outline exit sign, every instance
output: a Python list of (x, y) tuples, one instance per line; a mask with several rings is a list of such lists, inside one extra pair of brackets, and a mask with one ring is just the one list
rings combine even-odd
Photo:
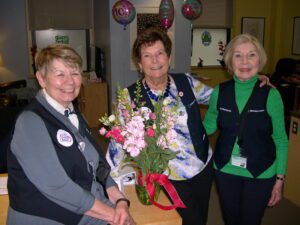
[(69, 44), (69, 36), (65, 35), (58, 35), (56, 36), (55, 37), (55, 43), (60, 44)]

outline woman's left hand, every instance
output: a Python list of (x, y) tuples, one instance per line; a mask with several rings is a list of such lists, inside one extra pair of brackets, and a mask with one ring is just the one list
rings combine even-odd
[(266, 75), (259, 75), (258, 78), (261, 82), (259, 86), (262, 87), (265, 85), (267, 85), (273, 88), (277, 88), (270, 82), (269, 76), (268, 78)]
[(271, 197), (268, 203), (268, 206), (271, 207), (275, 206), (282, 198), (282, 193), (284, 181), (282, 180), (276, 180), (275, 184), (274, 185), (272, 190)]

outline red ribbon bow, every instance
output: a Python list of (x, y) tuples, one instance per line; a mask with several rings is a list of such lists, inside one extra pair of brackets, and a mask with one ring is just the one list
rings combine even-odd
[[(146, 183), (146, 189), (150, 197), (150, 202), (161, 209), (166, 210), (171, 210), (177, 208), (186, 208), (185, 204), (182, 201), (179, 196), (174, 187), (169, 180), (167, 176), (163, 174), (152, 173), (150, 174), (146, 174), (145, 179), (144, 179)], [(173, 203), (173, 204), (169, 206), (165, 206), (160, 204), (153, 200), (156, 192), (153, 182), (157, 182), (160, 185), (164, 187), (171, 199)], [(138, 177), (139, 185), (143, 185), (142, 173), (139, 171)]]

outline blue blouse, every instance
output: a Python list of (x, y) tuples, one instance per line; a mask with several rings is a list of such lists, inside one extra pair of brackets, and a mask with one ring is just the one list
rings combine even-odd
[[(176, 142), (175, 140), (169, 148), (173, 151), (179, 151), (179, 152), (174, 159), (169, 161), (169, 169), (165, 173), (170, 179), (175, 180), (185, 180), (189, 179), (193, 177), (203, 170), (209, 161), (212, 155), (212, 151), (210, 147), (209, 152), (208, 159), (206, 164), (199, 159), (196, 154), (193, 146), (188, 127), (187, 122), (187, 115), (185, 107), (179, 97), (178, 117), (177, 121), (175, 125), (175, 130), (177, 134)], [(111, 174), (112, 177), (117, 177), (124, 173), (121, 171), (124, 170), (123, 163), (122, 163), (124, 156), (125, 152), (120, 144), (115, 142), (116, 141), (111, 141), (108, 147), (106, 157), (112, 169)], [(186, 74), (192, 89), (197, 100), (198, 104), (203, 104), (208, 105), (211, 93), (213, 89), (210, 87), (205, 85), (198, 80), (194, 78), (190, 75)], [(170, 92), (169, 96), (167, 97), (170, 102), (168, 106), (171, 107), (175, 105), (176, 99), (178, 95), (178, 91), (173, 80), (171, 83)], [(161, 91), (153, 90), (151, 89), (152, 92), (157, 95), (162, 94)], [(130, 99), (129, 92), (127, 97)]]

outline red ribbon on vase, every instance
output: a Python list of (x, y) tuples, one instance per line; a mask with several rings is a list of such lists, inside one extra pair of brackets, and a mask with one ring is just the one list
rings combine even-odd
[[(144, 179), (146, 183), (146, 189), (150, 197), (150, 202), (161, 209), (166, 210), (171, 210), (177, 208), (186, 208), (185, 204), (183, 203), (174, 187), (171, 183), (166, 175), (162, 174), (154, 173), (150, 173), (152, 174), (146, 174), (145, 179)], [(160, 185), (164, 187), (171, 199), (173, 203), (173, 205), (167, 206), (162, 205), (153, 200), (156, 192), (153, 182), (157, 182)], [(139, 170), (138, 179), (139, 184), (143, 185), (142, 173)]]

